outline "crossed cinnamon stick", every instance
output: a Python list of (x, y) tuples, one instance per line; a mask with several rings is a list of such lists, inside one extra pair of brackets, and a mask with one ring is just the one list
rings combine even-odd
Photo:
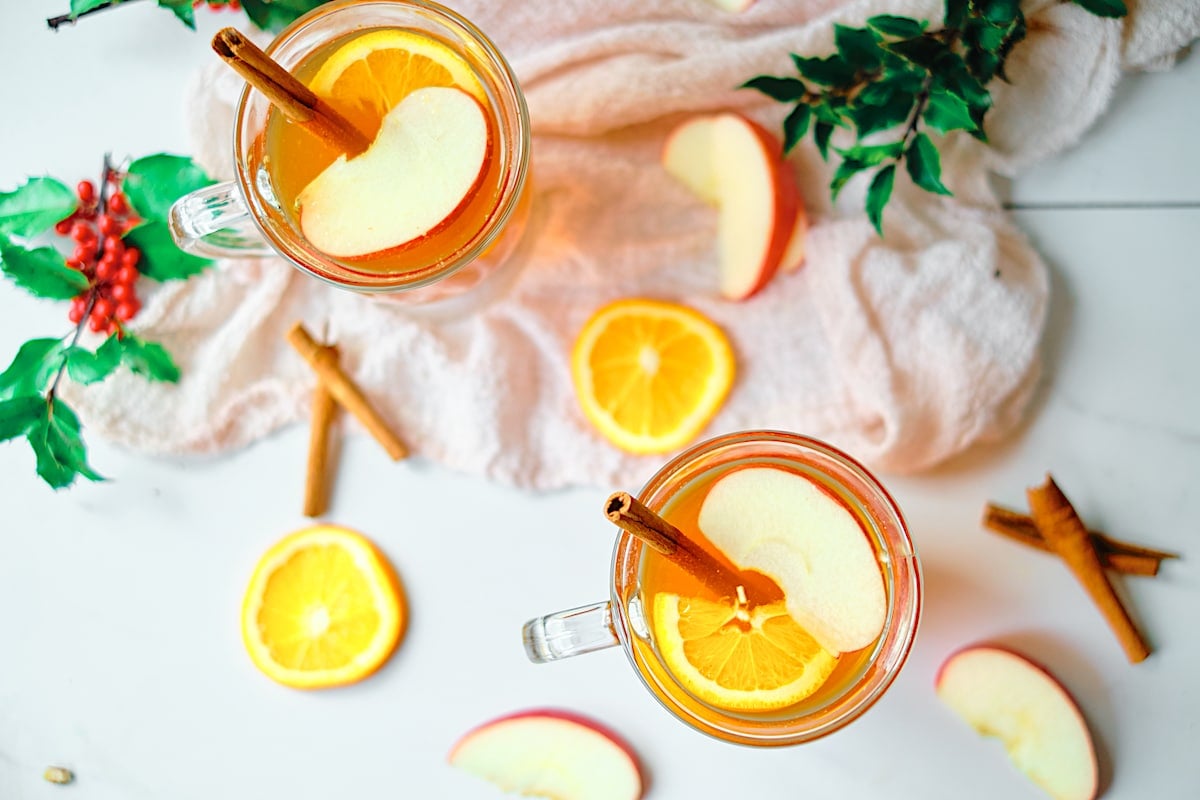
[(1178, 558), (1176, 554), (1122, 542), (1086, 528), (1073, 506), (1051, 476), (1047, 475), (1045, 483), (1026, 492), (1032, 514), (1028, 515), (989, 503), (985, 508), (983, 522), (986, 528), (1032, 547), (1057, 554), (1070, 569), (1112, 628), (1130, 661), (1135, 663), (1144, 660), (1151, 651), (1116, 592), (1106, 569), (1127, 575), (1156, 576), (1163, 559)]
[(409, 455), (406, 446), (392, 430), (349, 376), (341, 369), (336, 348), (318, 343), (301, 323), (296, 323), (287, 334), (287, 340), (315, 372), (318, 382), (314, 392), (304, 512), (307, 516), (314, 517), (324, 512), (328, 502), (327, 477), (328, 432), (338, 405), (350, 412), (381, 445), (393, 460), (400, 460)]

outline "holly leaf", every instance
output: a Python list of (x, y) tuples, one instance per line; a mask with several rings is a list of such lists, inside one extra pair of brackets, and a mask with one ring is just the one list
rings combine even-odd
[(876, 166), (899, 157), (903, 150), (903, 140), (890, 143), (875, 145), (857, 145), (845, 150), (838, 150), (839, 154), (846, 160), (858, 162), (865, 166)]
[(740, 88), (754, 89), (779, 102), (792, 102), (802, 99), (808, 91), (805, 84), (797, 78), (760, 75), (744, 83)]
[(43, 233), (59, 221), (71, 215), (78, 208), (77, 199), (73, 191), (58, 180), (47, 177), (34, 177), (13, 191), (0, 194), (0, 234), (28, 239)]
[(792, 54), (792, 59), (801, 76), (820, 85), (840, 87), (845, 86), (854, 80), (856, 71), (854, 66), (838, 54), (824, 58), (806, 57)]
[(812, 117), (812, 108), (805, 103), (798, 103), (783, 121), (784, 137), (784, 154), (788, 153), (795, 147), (808, 131)]
[(881, 104), (862, 104), (851, 110), (851, 116), (857, 128), (859, 137), (863, 138), (874, 132), (889, 129), (907, 120), (916, 101), (915, 95), (903, 91), (893, 93)]
[(34, 394), (18, 396), (7, 400), (0, 401), (0, 443), (19, 436), (26, 435), (39, 420), (42, 408), (46, 405), (46, 400), (42, 396)]
[(277, 33), (300, 16), (327, 1), (325, 0), (242, 0), (242, 6), (252, 23), (261, 29)]
[(907, 171), (915, 184), (932, 193), (946, 195), (952, 194), (941, 182), (940, 154), (928, 136), (922, 132), (917, 134), (905, 154), (905, 163)]
[(165, 348), (160, 344), (143, 340), (127, 332), (119, 342), (120, 350), (120, 363), (128, 367), (135, 373), (156, 381), (175, 383), (180, 379), (180, 371)]
[(883, 47), (892, 53), (920, 67), (931, 70), (940, 56), (949, 51), (945, 44), (929, 35), (923, 35), (918, 37), (897, 41), (884, 43)]
[(830, 139), (834, 128), (832, 124), (823, 121), (817, 123), (814, 128), (814, 140), (819, 153), (824, 161), (828, 161), (828, 152)]
[(119, 337), (114, 333), (94, 352), (78, 346), (70, 347), (64, 351), (67, 373), (73, 381), (82, 384), (94, 383), (105, 379), (120, 365), (122, 349)]
[(18, 286), (38, 297), (54, 299), (71, 299), (88, 288), (88, 280), (81, 272), (66, 265), (64, 257), (55, 248), (45, 247), (32, 250), (0, 240), (0, 270)]
[[(78, 16), (100, 6), (108, 4), (110, 0), (71, 0), (70, 5), (70, 12), (72, 16)], [(122, 0), (115, 0), (119, 2)]]
[(883, 210), (889, 199), (893, 188), (896, 166), (892, 164), (878, 171), (871, 183), (866, 196), (866, 211), (869, 218), (879, 235), (882, 236), (882, 218)]
[(1020, 0), (985, 0), (982, 4), (983, 16), (990, 22), (996, 25), (1006, 27), (1012, 23), (1020, 12), (1019, 6)]
[(38, 395), (45, 389), (61, 364), (61, 354), (64, 346), (60, 339), (43, 338), (26, 341), (22, 346), (7, 369), (0, 376), (0, 399), (12, 398), (23, 395)]
[(976, 123), (971, 115), (969, 107), (961, 98), (949, 92), (943, 91), (932, 91), (929, 96), (928, 102), (922, 116), (925, 123), (938, 132), (944, 134), (950, 131), (958, 129), (973, 131), (977, 129)]
[(1126, 5), (1122, 0), (1073, 0), (1073, 2), (1088, 11), (1098, 16), (1112, 18), (1120, 18), (1126, 16), (1128, 12)]
[(188, 157), (162, 153), (138, 159), (130, 164), (123, 185), (123, 190), (137, 214), (148, 221), (165, 221), (171, 206), (177, 199), (194, 190), (215, 183)]
[(160, 8), (168, 9), (173, 12), (175, 16), (189, 28), (195, 31), (195, 18), (192, 0), (158, 0), (158, 4)]
[(869, 28), (855, 28), (834, 24), (834, 39), (838, 52), (845, 61), (862, 69), (872, 69), (880, 65), (883, 57), (883, 53), (879, 45), (880, 40), (877, 34)]
[(835, 201), (843, 188), (854, 176), (867, 167), (867, 165), (850, 159), (844, 159), (838, 166), (831, 181), (830, 186), (831, 199)]
[(175, 244), (165, 222), (156, 220), (144, 223), (125, 233), (123, 238), (125, 242), (138, 248), (142, 254), (138, 265), (142, 275), (157, 281), (185, 279), (199, 273), (213, 263), (211, 259), (202, 258), (181, 251)]
[(924, 21), (918, 21), (910, 18), (891, 15), (877, 15), (865, 20), (868, 26), (882, 34), (893, 37), (906, 39), (919, 37), (924, 31), (928, 23)]
[(70, 485), (79, 474), (93, 481), (105, 480), (91, 468), (86, 459), (86, 449), (81, 437), (79, 419), (66, 404), (56, 398), (48, 402), (43, 402), (41, 414), (28, 429), (27, 438), (37, 457), (37, 472), (51, 488), (59, 489)]

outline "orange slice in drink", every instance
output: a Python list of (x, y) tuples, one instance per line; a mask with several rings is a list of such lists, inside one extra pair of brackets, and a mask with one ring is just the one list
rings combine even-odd
[(399, 582), (389, 563), (373, 544), (358, 533), (332, 525), (319, 525), (293, 533), (274, 545), (258, 562), (245, 596), (242, 614), (243, 641), (253, 661), (265, 674), (280, 683), (297, 688), (318, 688), (347, 684), (362, 679), (380, 667), (395, 649), (405, 624), (405, 607)]
[(643, 299), (626, 299), (609, 304), (595, 313), (577, 337), (572, 356), (572, 377), (583, 412), (603, 435), (618, 446), (633, 453), (660, 453), (677, 449), (692, 440), (716, 413), (728, 393), (734, 374), (734, 357), (726, 337), (714, 323), (692, 309), (669, 303)]
[(733, 600), (713, 600), (662, 593), (655, 595), (653, 606), (653, 626), (658, 649), (668, 670), (698, 699), (725, 710), (770, 711), (793, 705), (812, 695), (829, 677), (837, 661), (789, 616), (783, 602), (748, 607)]
[(374, 137), (384, 116), (412, 91), (427, 87), (457, 87), (471, 94), (486, 107), (487, 100), (484, 88), (466, 60), (445, 43), (428, 35), (404, 29), (388, 28), (372, 30), (352, 39), (338, 49), (325, 61), (309, 83), (310, 88), (369, 136)]

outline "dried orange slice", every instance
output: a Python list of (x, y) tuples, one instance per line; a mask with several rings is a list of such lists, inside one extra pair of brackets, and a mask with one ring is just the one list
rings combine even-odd
[(627, 299), (608, 304), (593, 315), (577, 337), (572, 356), (572, 377), (584, 414), (608, 440), (633, 453), (660, 453), (677, 449), (692, 440), (716, 413), (729, 391), (734, 373), (734, 357), (726, 337), (716, 325), (695, 310), (674, 304), (644, 299)]
[(370, 541), (354, 531), (331, 525), (319, 525), (293, 533), (274, 545), (258, 562), (245, 596), (242, 613), (243, 641), (253, 661), (265, 674), (280, 683), (297, 688), (318, 688), (347, 684), (362, 679), (380, 667), (395, 649), (405, 625), (405, 607), (399, 581), (387, 560)]
[(719, 601), (661, 593), (654, 596), (652, 625), (658, 649), (668, 670), (698, 699), (723, 709), (765, 711), (791, 706), (807, 698), (823, 685), (836, 665), (836, 657), (826, 651), (788, 615), (783, 602), (748, 607), (732, 599)]
[(431, 36), (404, 29), (382, 28), (369, 31), (348, 41), (329, 56), (309, 82), (309, 88), (328, 102), (365, 133), (373, 137), (378, 130), (383, 117), (411, 92), (423, 87), (457, 87), (469, 93), (486, 106), (487, 102), (484, 88), (466, 60), (446, 44)]

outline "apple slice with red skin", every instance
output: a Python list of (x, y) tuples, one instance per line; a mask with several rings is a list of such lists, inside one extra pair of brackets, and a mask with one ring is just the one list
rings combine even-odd
[(807, 212), (801, 200), (798, 204), (796, 219), (792, 234), (787, 245), (779, 267), (780, 272), (788, 273), (796, 271), (803, 265), (806, 255), (806, 241), (808, 225)]
[(507, 792), (514, 792), (524, 796), (551, 797), (557, 800), (638, 800), (644, 793), (643, 771), (634, 750), (618, 735), (600, 723), (578, 714), (556, 709), (535, 709), (515, 713), (488, 722), (472, 730), (458, 740), (448, 757), (450, 764), (491, 782)]
[(299, 193), (300, 229), (311, 244), (329, 256), (350, 259), (378, 254), (418, 241), (455, 214), (475, 190), (485, 172), (490, 156), (490, 131), (483, 108), (473, 96), (454, 87), (428, 87), (413, 91), (385, 116), (378, 134), (368, 150), (352, 159), (340, 156)]
[(745, 300), (763, 287), (778, 270), (795, 227), (799, 198), (790, 165), (783, 159), (780, 143), (760, 125), (738, 114), (732, 112), (691, 118), (677, 126), (667, 137), (661, 159), (667, 172), (707, 203), (718, 207), (718, 256), (721, 295), (734, 300)]
[(1097, 795), (1098, 771), (1092, 739), (1083, 716), (1071, 695), (1047, 670), (1012, 650), (992, 645), (975, 645), (953, 653), (941, 666), (935, 681), (937, 695), (980, 734), (999, 738), (1015, 765), (1040, 787), (1057, 800), (1091, 800)]
[(854, 651), (874, 643), (882, 631), (888, 610), (881, 569), (865, 530), (846, 505), (826, 488), (796, 472), (774, 467), (743, 467), (729, 471), (712, 484), (702, 502), (697, 524), (702, 534), (742, 570), (756, 570), (772, 578), (784, 592), (787, 611), (826, 651), (835, 654)]

